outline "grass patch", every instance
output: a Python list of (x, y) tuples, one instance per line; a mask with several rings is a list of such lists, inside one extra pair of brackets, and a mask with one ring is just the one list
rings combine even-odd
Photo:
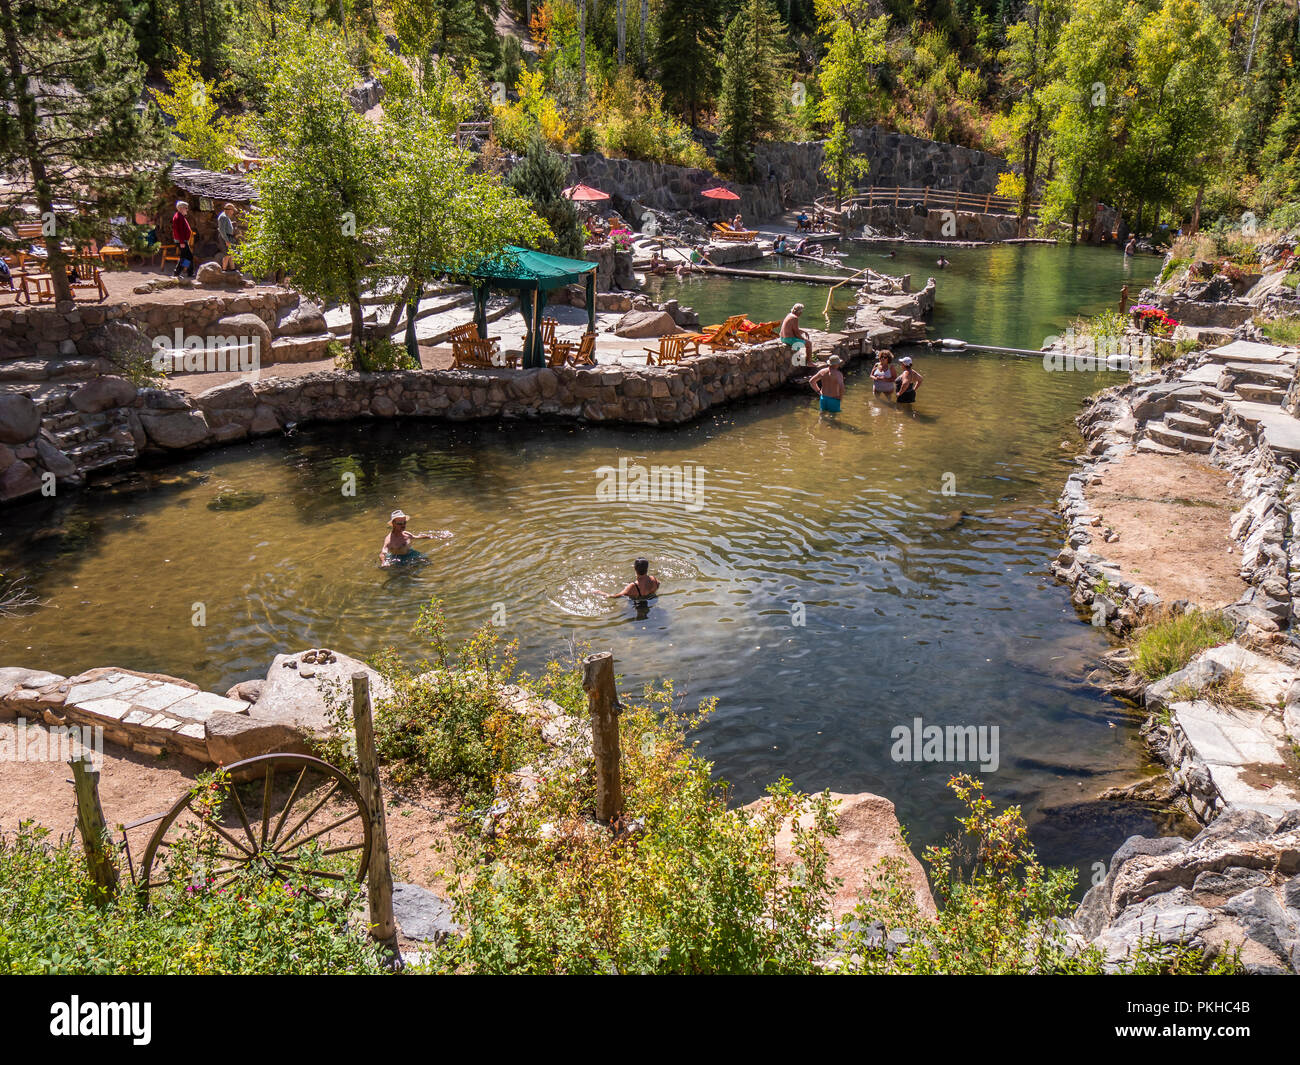
[(1262, 709), (1261, 703), (1245, 682), (1245, 673), (1240, 669), (1234, 669), (1201, 687), (1188, 683), (1180, 684), (1170, 692), (1170, 702), (1204, 700), (1224, 708)]
[(1199, 652), (1230, 640), (1234, 634), (1234, 626), (1221, 613), (1194, 612), (1169, 616), (1154, 622), (1137, 633), (1130, 642), (1134, 671), (1148, 680), (1155, 680), (1181, 669)]
[(1287, 317), (1264, 320), (1257, 323), (1260, 330), (1271, 342), (1288, 345), (1300, 344), (1300, 317)]

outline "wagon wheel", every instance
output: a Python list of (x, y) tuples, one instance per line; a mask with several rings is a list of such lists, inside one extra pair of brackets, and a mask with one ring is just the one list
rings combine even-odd
[[(139, 889), (147, 902), (149, 891), (175, 881), (179, 870), (171, 867), (174, 858), (189, 862), (183, 874), (215, 891), (232, 884), (245, 870), (256, 869), (279, 881), (296, 874), (313, 882), (303, 890), (318, 900), (333, 886), (364, 882), (372, 845), (369, 811), (357, 788), (339, 769), (319, 759), (301, 754), (267, 754), (230, 764), (205, 796), (200, 788), (183, 795), (163, 817), (142, 855)], [(236, 778), (250, 778), (247, 783), (236, 783)]]

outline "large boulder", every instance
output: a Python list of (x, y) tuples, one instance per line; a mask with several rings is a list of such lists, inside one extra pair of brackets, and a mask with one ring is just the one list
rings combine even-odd
[[(890, 800), (872, 793), (830, 794), (837, 804), (835, 812), (838, 835), (826, 841), (829, 852), (828, 876), (841, 878), (842, 883), (832, 900), (832, 912), (838, 919), (852, 914), (861, 895), (867, 891), (877, 871), (875, 867), (883, 858), (896, 856), (902, 859), (906, 870), (907, 884), (914, 892), (917, 905), (923, 914), (933, 916), (937, 910), (922, 866), (903, 841), (894, 806)], [(793, 823), (787, 821), (778, 832), (776, 846), (777, 860), (786, 863), (795, 861), (792, 847), (794, 839)], [(760, 799), (745, 808), (758, 811), (769, 799)], [(811, 828), (811, 815), (800, 818), (801, 828)]]
[(274, 332), (276, 337), (323, 333), (329, 330), (320, 306), (308, 300), (302, 300), (297, 304), (284, 310), (277, 320)]
[(660, 311), (631, 310), (620, 318), (614, 329), (615, 335), (626, 338), (651, 338), (660, 337), (680, 332), (679, 327), (670, 314)]
[(204, 336), (226, 338), (229, 345), (247, 345), (256, 340), (261, 358), (268, 358), (272, 345), (272, 333), (270, 328), (260, 316), (252, 312), (244, 312), (230, 315), (220, 318), (204, 330)]
[(310, 753), (309, 733), (294, 725), (274, 721), (258, 720), (250, 714), (215, 712), (204, 723), (205, 742), (210, 760), (217, 764), (228, 766), (245, 759), (271, 753)]
[(0, 500), (9, 501), (33, 494), (41, 489), (42, 482), (37, 473), (26, 461), (18, 460), (7, 467), (0, 475)]
[(326, 649), (311, 649), (289, 655), (278, 655), (272, 663), (258, 697), (249, 710), (249, 719), (264, 723), (282, 725), (298, 731), (303, 736), (329, 736), (335, 731), (336, 720), (332, 710), (339, 707), (347, 714), (351, 705), (351, 679), (354, 672), (363, 671), (370, 677), (372, 702), (392, 696), (392, 686), (378, 673), (363, 663), (346, 655)]
[(204, 414), (199, 411), (180, 411), (160, 414), (141, 413), (140, 420), (150, 441), (157, 446), (166, 449), (182, 449), (195, 446), (210, 437), (210, 429)]
[(130, 405), (136, 397), (136, 386), (122, 377), (111, 375), (103, 375), (90, 380), (70, 396), (70, 401), (77, 410), (86, 413), (97, 413), (111, 408)]
[(1088, 891), (1073, 920), (1080, 933), (1101, 950), (1109, 966), (1118, 966), (1144, 942), (1181, 943), (1211, 955), (1240, 950), (1241, 962), (1249, 973), (1300, 973), (1300, 809), (1276, 816), (1232, 805), (1193, 839), (1132, 837), (1113, 855), (1105, 880)]
[(0, 443), (24, 443), (32, 439), (40, 429), (40, 412), (33, 400), (27, 395), (19, 393), (0, 395)]
[(37, 438), (36, 449), (42, 465), (58, 478), (65, 478), (73, 475), (78, 471), (75, 465), (64, 452), (44, 438)]

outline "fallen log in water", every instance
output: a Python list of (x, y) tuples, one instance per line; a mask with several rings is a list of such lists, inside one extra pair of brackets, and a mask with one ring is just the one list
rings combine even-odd
[(865, 286), (872, 283), (871, 277), (851, 278), (812, 274), (806, 274), (783, 271), (762, 271), (698, 264), (694, 264), (693, 271), (727, 276), (789, 282), (800, 282), (830, 285), (844, 284), (858, 286)]

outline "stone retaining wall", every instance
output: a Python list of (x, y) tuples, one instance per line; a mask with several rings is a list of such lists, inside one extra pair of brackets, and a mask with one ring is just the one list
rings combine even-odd
[[(54, 360), (53, 371), (64, 369), (63, 360), (110, 360), (125, 339), (112, 330), (113, 323), (137, 327), (148, 341), (159, 335), (173, 338), (177, 328), (184, 334), (204, 336), (223, 318), (241, 314), (254, 314), (273, 332), (286, 310), (300, 304), (299, 294), (282, 288), (260, 288), (227, 293), (213, 293), (178, 302), (139, 300), (132, 304), (119, 303), (10, 306), (0, 308), (0, 381), (12, 377), (6, 364), (20, 363), (24, 381), (64, 376), (57, 372), (40, 373), (40, 362)], [(69, 368), (81, 375), (95, 367), (76, 365)]]
[[(870, 160), (870, 171), (859, 183), (887, 187), (928, 187), (975, 193), (994, 193), (999, 174), (1013, 169), (1005, 160), (991, 154), (950, 144), (922, 139), (874, 126), (852, 130), (853, 150)], [(709, 202), (700, 198), (699, 191), (720, 181), (715, 174), (702, 170), (636, 160), (610, 159), (597, 155), (571, 155), (571, 180), (614, 192), (613, 207), (636, 222), (645, 208), (666, 211), (690, 210), (701, 214)], [(734, 205), (724, 203), (718, 208), (717, 218), (739, 207), (747, 219), (765, 221), (782, 215), (781, 187), (788, 187), (790, 206), (806, 205), (830, 189), (821, 169), (824, 158), (824, 141), (763, 143), (756, 150), (756, 182), (751, 185), (727, 184), (739, 193), (742, 201)]]

